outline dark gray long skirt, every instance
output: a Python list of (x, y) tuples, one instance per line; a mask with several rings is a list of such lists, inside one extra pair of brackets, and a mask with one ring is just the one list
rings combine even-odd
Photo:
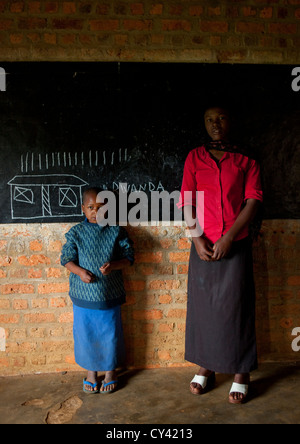
[(189, 270), (185, 360), (215, 372), (235, 374), (251, 372), (257, 368), (257, 355), (255, 325), (255, 291), (253, 275), (252, 246), (248, 238), (235, 242), (229, 256), (220, 261), (212, 262), (205, 262), (200, 259), (193, 244), (191, 250)]

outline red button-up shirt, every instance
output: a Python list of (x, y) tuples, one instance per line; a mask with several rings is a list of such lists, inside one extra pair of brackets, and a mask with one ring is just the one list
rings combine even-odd
[[(179, 209), (187, 205), (196, 206), (198, 219), (205, 236), (209, 240), (214, 243), (231, 228), (241, 211), (247, 199), (255, 199), (259, 201), (263, 201), (263, 195), (260, 176), (260, 168), (258, 162), (238, 153), (225, 153), (219, 162), (215, 161), (204, 147), (200, 147), (191, 151), (188, 156), (185, 163), (180, 202), (177, 204)], [(245, 227), (235, 240), (239, 240), (248, 236), (248, 227)], [(204, 199), (196, 199), (197, 191), (204, 191)]]

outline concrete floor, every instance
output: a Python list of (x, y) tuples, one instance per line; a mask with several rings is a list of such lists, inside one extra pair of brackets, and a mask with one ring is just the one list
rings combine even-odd
[(189, 391), (189, 382), (195, 373), (196, 367), (169, 369), (139, 370), (127, 370), (120, 375), (120, 389), (112, 395), (87, 395), (82, 392), (82, 380), (84, 373), (51, 374), (14, 377), (0, 377), (0, 424), (43, 424), (47, 423), (74, 424), (104, 424), (108, 425), (127, 424), (173, 424), (291, 424), (300, 423), (300, 363), (289, 364), (265, 364), (252, 374), (252, 388), (249, 402), (241, 406), (230, 405), (227, 400), (233, 377), (229, 375), (217, 375), (217, 385), (214, 390), (202, 396), (193, 396)]

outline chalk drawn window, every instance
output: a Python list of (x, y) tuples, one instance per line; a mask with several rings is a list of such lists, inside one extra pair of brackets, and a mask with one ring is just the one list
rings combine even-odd
[(67, 188), (60, 188), (59, 191), (59, 205), (62, 207), (76, 208), (78, 203), (78, 200), (76, 195), (73, 189), (69, 187)]
[(19, 187), (15, 187), (14, 192), (14, 200), (18, 202), (26, 203), (30, 204), (34, 204), (34, 195), (32, 190), (28, 188)]

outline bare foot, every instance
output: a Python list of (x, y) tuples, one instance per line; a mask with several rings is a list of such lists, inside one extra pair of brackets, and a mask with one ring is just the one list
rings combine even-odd
[[(89, 371), (87, 376), (86, 381), (91, 383), (93, 384), (97, 383), (97, 372)], [(99, 389), (96, 387), (94, 388), (87, 384), (84, 385), (86, 391), (92, 391), (90, 392), (96, 391)]]
[[(113, 381), (117, 381), (117, 374), (115, 370), (111, 371), (106, 372), (105, 377), (106, 378), (102, 381), (106, 384), (109, 383)], [(111, 384), (105, 387), (104, 387), (103, 383), (100, 389), (101, 392), (110, 392), (116, 389), (117, 385), (117, 383), (113, 383), (115, 384)]]
[[(229, 401), (232, 403), (237, 403), (235, 404), (243, 403), (245, 400), (247, 395), (242, 394), (244, 393), (235, 392), (231, 392), (229, 396)], [(247, 374), (236, 374), (234, 380), (235, 383), (246, 385), (249, 385), (250, 381), (250, 377), (249, 373), (245, 373)]]
[[(199, 395), (202, 394), (203, 390), (204, 390), (202, 386), (200, 384), (196, 383), (191, 383), (190, 386), (191, 393), (195, 395)], [(213, 372), (203, 368), (201, 366), (197, 375), (207, 377), (211, 376)]]

